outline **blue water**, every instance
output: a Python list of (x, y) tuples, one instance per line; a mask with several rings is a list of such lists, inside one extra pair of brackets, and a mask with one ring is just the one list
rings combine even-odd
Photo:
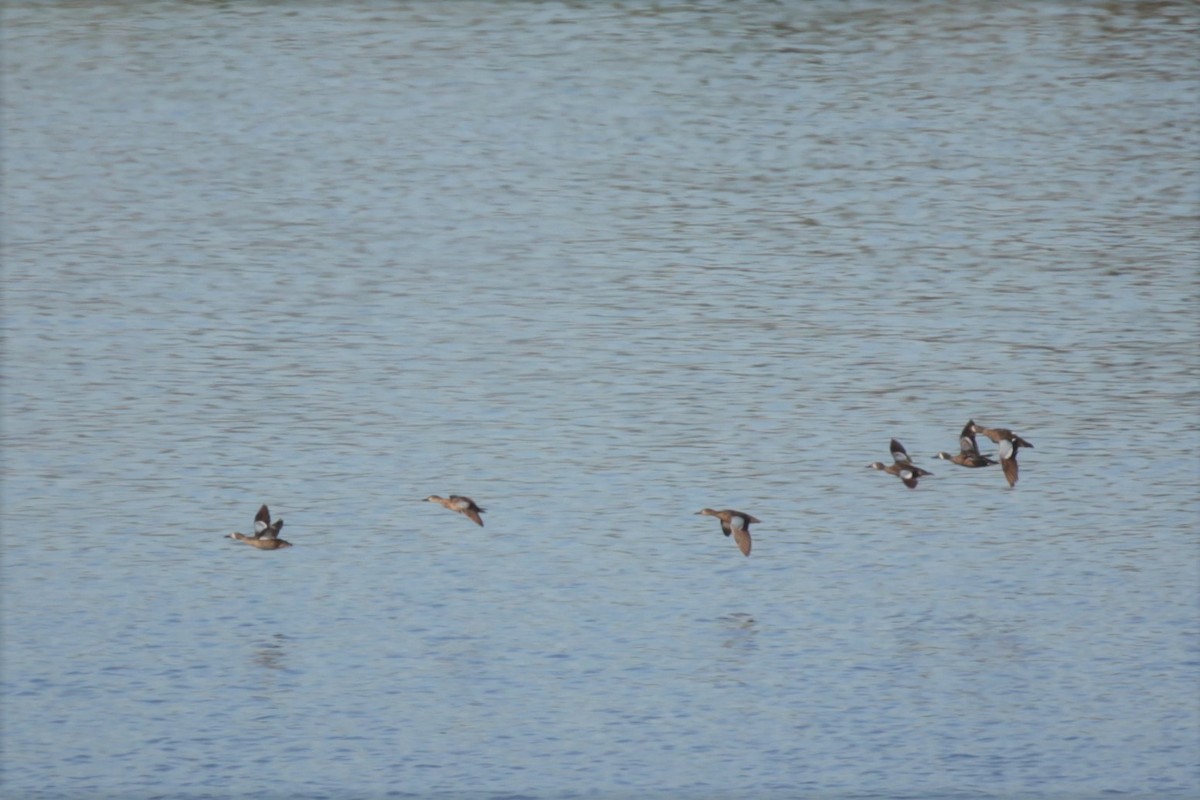
[[(764, 4), (348, 3), (337, 5), (113, 2), (99, 6), (7, 4), (0, 19), (3, 301), (0, 790), (4, 797), (877, 798), (1189, 797), (1200, 791), (1200, 382), (1197, 8), (1189, 4)], [(1029, 438), (1015, 490), (999, 474), (937, 462), (969, 417)], [(283, 519), (292, 549), (262, 553), (222, 536), (248, 529), (261, 502)], [(887, 457), (892, 436), (933, 474), (914, 491), (865, 465)], [(739, 508), (761, 518), (747, 559), (699, 508)], [(420, 498), (465, 493), (487, 508), (483, 529)]]

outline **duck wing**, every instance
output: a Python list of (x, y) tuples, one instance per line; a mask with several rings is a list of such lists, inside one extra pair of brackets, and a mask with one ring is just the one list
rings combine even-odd
[(749, 531), (745, 528), (736, 528), (734, 532), (734, 538), (741, 552), (747, 557), (750, 555), (752, 543)]
[(1002, 469), (1010, 487), (1014, 486), (1018, 479), (1019, 466), (1015, 458), (1001, 459), (1001, 463)]
[(260, 508), (255, 518), (254, 529), (256, 536), (260, 536), (271, 527), (271, 519), (268, 507), (265, 503)]
[(452, 495), (448, 498), (449, 502), (448, 507), (455, 511), (462, 513), (478, 525), (482, 527), (485, 526), (479, 514), (485, 510), (481, 508), (470, 498), (465, 496)]
[(975, 436), (974, 429), (974, 423), (971, 419), (964, 427), (960, 433), (960, 452), (965, 455), (973, 455), (978, 454), (978, 447)]
[(1017, 448), (1016, 444), (1005, 439), (998, 442), (998, 452), (1003, 472), (1010, 486), (1014, 486), (1018, 479), (1018, 475), (1019, 469), (1016, 457)]

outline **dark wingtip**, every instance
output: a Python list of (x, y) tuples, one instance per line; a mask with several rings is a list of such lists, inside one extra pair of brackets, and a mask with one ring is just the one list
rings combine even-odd
[(1002, 470), (1009, 484), (1010, 488), (1015, 486), (1018, 480), (1019, 474), (1019, 465), (1014, 457), (1009, 459), (1001, 459)]

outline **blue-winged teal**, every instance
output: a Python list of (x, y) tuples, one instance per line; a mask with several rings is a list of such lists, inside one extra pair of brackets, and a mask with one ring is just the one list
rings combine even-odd
[(267, 505), (263, 504), (256, 515), (254, 524), (255, 536), (248, 536), (238, 532), (230, 533), (225, 537), (244, 542), (259, 549), (272, 550), (292, 546), (290, 542), (278, 538), (278, 534), (283, 525), (283, 520), (279, 519), (272, 523)]
[(962, 466), (975, 468), (993, 465), (998, 463), (989, 457), (979, 453), (978, 447), (975, 439), (974, 422), (969, 420), (960, 433), (960, 453), (952, 455), (946, 452), (936, 453), (935, 458), (943, 459)]
[(718, 518), (721, 524), (721, 529), (725, 536), (733, 536), (741, 552), (746, 556), (750, 555), (752, 542), (749, 527), (751, 523), (760, 523), (761, 521), (747, 513), (729, 509), (719, 510), (705, 508), (695, 514), (712, 516)]
[(881, 462), (877, 462), (867, 465), (868, 468), (884, 471), (890, 474), (898, 476), (908, 488), (913, 489), (918, 485), (918, 477), (932, 475), (932, 473), (916, 466), (912, 462), (902, 444), (897, 439), (891, 439), (890, 448), (894, 463), (886, 465)]
[(463, 514), (482, 528), (484, 524), (480, 514), (485, 512), (485, 509), (481, 508), (469, 497), (454, 495), (444, 498), (433, 494), (423, 499), (428, 502), (434, 502), (452, 511)]
[(1019, 467), (1017, 461), (1017, 453), (1020, 447), (1033, 448), (1032, 444), (1009, 429), (995, 428), (988, 428), (972, 423), (971, 427), (974, 433), (984, 435), (996, 443), (1002, 469), (1010, 487), (1014, 486), (1018, 479)]

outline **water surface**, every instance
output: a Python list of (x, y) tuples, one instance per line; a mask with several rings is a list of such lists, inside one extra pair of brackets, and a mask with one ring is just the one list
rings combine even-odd
[[(15, 797), (1000, 797), (1191, 796), (1200, 786), (1197, 326), (1197, 10), (1190, 4), (769, 4), (347, 3), (338, 5), (114, 2), (100, 5), (9, 3), (3, 11), (3, 719), (3, 793)], [(1016, 490), (999, 473), (933, 461), (970, 417), (1028, 437)], [(866, 467), (894, 436), (935, 475), (914, 491)], [(262, 553), (220, 537), (248, 527), (261, 502), (283, 519), (293, 549)], [(739, 507), (760, 518), (749, 560), (697, 509)], [(456, 491), (488, 508), (483, 530), (419, 498)]]

